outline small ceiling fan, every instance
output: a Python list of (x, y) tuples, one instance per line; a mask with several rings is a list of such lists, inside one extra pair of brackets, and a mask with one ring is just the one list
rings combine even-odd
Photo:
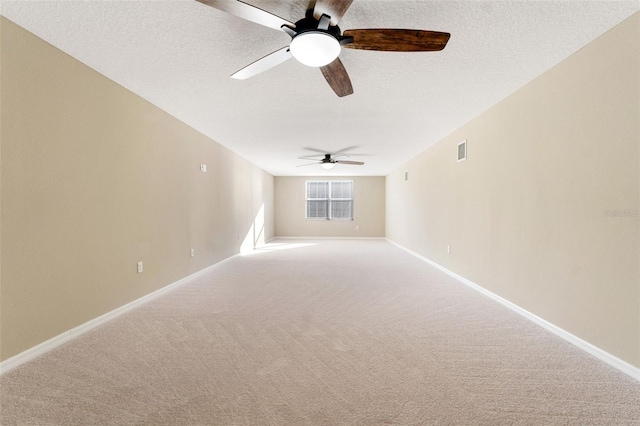
[(343, 34), (337, 24), (350, 6), (353, 0), (321, 0), (311, 1), (312, 7), (307, 12), (305, 17), (293, 23), (264, 10), (238, 0), (196, 0), (214, 8), (267, 27), (286, 32), (292, 39), (290, 45), (282, 48), (256, 61), (234, 73), (231, 78), (246, 79), (276, 66), (293, 57), (305, 65), (319, 68), (329, 85), (339, 97), (347, 96), (354, 92), (348, 75), (342, 63), (338, 57), (342, 46), (353, 49), (406, 52), (437, 51), (444, 49), (450, 37), (449, 33), (422, 30), (400, 29), (362, 29), (346, 30)]
[[(332, 154), (324, 154), (324, 158), (322, 160), (311, 163), (306, 164), (297, 166), (298, 167), (320, 164), (323, 168), (327, 169), (331, 169), (337, 164), (362, 165), (366, 164), (364, 162), (344, 160), (339, 160), (338, 158), (350, 157), (347, 155), (341, 155), (333, 157), (332, 158)], [(308, 159), (309, 155), (304, 157), (298, 157), (301, 159)]]

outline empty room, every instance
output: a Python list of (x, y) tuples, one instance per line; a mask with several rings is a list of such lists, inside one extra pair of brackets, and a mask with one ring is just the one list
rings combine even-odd
[(597, 1), (275, 0), (3, 0), (0, 4), (0, 424), (5, 425), (586, 425), (640, 425), (640, 3), (636, 0)]

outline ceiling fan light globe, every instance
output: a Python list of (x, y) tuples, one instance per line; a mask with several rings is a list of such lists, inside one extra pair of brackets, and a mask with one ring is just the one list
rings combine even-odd
[(328, 170), (331, 169), (335, 166), (335, 163), (327, 162), (325, 163), (321, 163), (321, 167)]
[(290, 52), (296, 60), (305, 65), (312, 67), (321, 67), (327, 65), (335, 60), (339, 56), (341, 49), (339, 41), (331, 35), (320, 31), (310, 31), (298, 35), (291, 40), (290, 48)]

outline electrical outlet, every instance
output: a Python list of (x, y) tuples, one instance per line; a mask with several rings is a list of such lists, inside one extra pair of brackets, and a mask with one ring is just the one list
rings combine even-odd
[(447, 253), (449, 253), (450, 255), (451, 251), (451, 246), (449, 245), (447, 245)]
[(195, 256), (195, 249), (191, 249), (190, 252), (190, 256), (193, 257)]
[(137, 263), (137, 273), (142, 273), (143, 271), (143, 262), (141, 261)]
[(203, 172), (207, 172), (207, 165), (203, 163), (200, 166), (200, 170)]

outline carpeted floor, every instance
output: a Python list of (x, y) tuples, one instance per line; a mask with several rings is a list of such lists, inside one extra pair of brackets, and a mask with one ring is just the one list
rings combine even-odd
[(253, 255), (232, 259), (191, 282), (0, 377), (1, 424), (87, 425), (92, 424), (194, 425), (476, 425), (567, 425), (640, 424), (640, 383), (623, 374), (383, 240), (309, 241), (280, 240)]

